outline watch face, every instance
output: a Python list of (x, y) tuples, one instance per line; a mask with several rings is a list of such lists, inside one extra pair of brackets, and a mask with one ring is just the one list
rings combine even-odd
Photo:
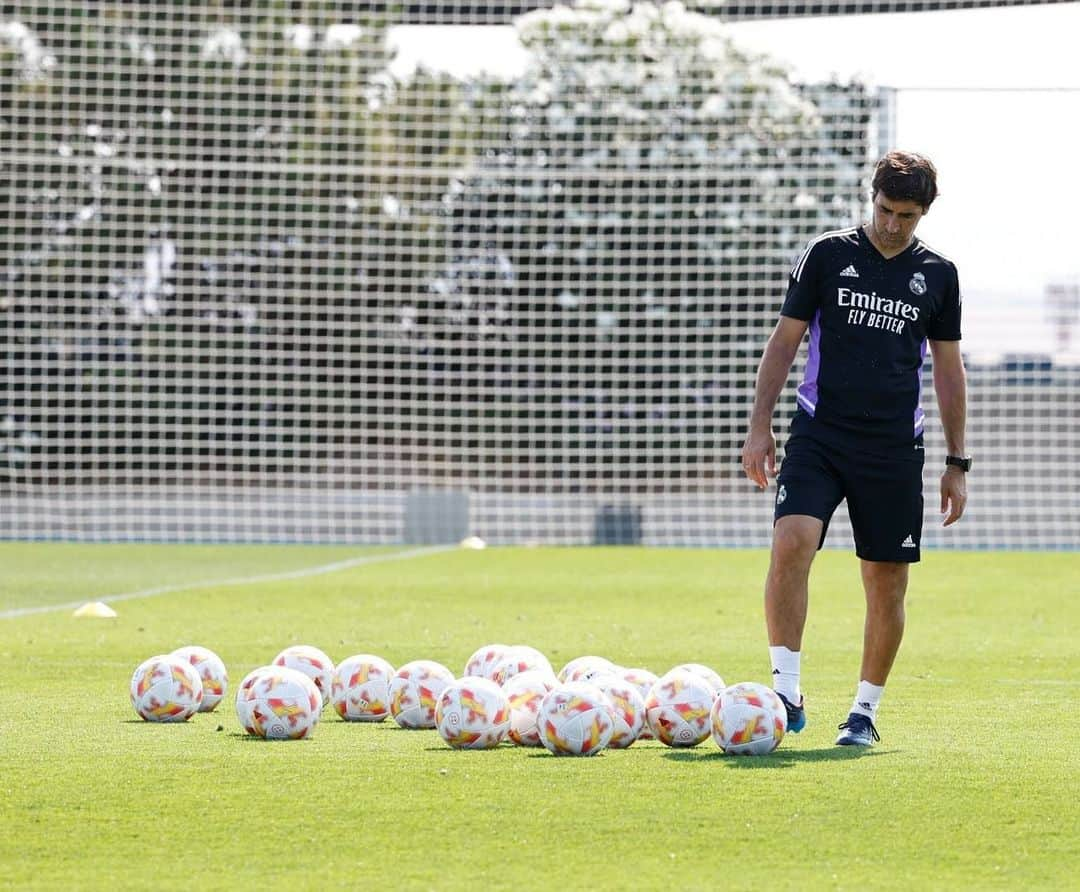
[(945, 464), (958, 467), (964, 471), (969, 471), (971, 467), (972, 461), (970, 458), (963, 458), (955, 456), (948, 456)]

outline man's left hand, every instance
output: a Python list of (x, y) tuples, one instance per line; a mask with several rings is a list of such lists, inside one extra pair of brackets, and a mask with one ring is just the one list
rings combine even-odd
[(947, 527), (959, 520), (964, 513), (967, 499), (966, 476), (963, 471), (950, 467), (942, 474), (940, 487), (941, 495), (940, 512), (946, 515), (942, 526)]

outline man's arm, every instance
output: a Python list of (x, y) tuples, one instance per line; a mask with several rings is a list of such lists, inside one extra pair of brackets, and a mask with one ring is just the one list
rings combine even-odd
[(748, 434), (742, 449), (742, 465), (747, 477), (762, 490), (768, 486), (767, 476), (776, 477), (776, 443), (772, 428), (772, 418), (776, 404), (809, 323), (807, 321), (781, 316), (764, 349), (757, 374), (754, 405), (751, 415)]
[[(933, 360), (933, 377), (948, 455), (965, 456), (966, 400), (966, 375), (961, 354), (959, 341), (929, 341)], [(967, 494), (965, 473), (957, 467), (946, 467), (941, 479), (941, 499), (940, 512), (946, 515), (943, 526), (949, 526), (961, 518), (966, 506)]]

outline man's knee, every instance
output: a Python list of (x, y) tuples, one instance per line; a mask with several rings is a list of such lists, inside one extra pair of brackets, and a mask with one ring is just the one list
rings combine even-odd
[(786, 563), (790, 562), (809, 563), (813, 558), (820, 543), (823, 524), (816, 518), (800, 515), (790, 515), (778, 519), (774, 528), (772, 549), (774, 560)]
[(864, 584), (868, 597), (877, 600), (902, 603), (906, 593), (910, 564), (903, 562), (879, 562), (863, 561), (862, 565)]

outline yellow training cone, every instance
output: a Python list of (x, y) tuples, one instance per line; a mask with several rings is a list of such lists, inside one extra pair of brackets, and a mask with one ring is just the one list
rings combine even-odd
[(103, 602), (89, 602), (76, 609), (73, 614), (74, 617), (113, 618), (117, 617), (117, 613), (113, 609)]

